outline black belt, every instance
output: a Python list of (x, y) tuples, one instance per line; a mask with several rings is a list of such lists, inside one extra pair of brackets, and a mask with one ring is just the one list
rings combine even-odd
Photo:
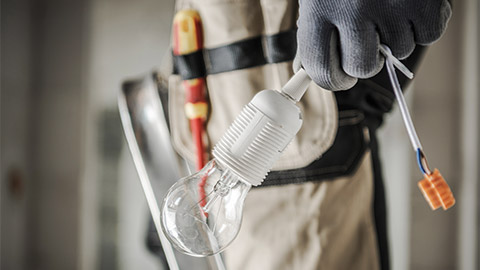
[(277, 63), (294, 60), (296, 50), (296, 29), (283, 32), (274, 35), (260, 36), (240, 41), (216, 48), (202, 50), (186, 55), (174, 55), (174, 73), (179, 75), (184, 79), (191, 79), (203, 77), (209, 74), (214, 74), (259, 66), (271, 63)]

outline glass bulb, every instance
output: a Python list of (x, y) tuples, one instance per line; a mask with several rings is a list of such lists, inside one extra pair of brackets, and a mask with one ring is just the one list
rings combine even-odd
[(265, 90), (258, 93), (244, 108), (214, 148), (212, 154), (215, 158), (197, 173), (181, 179), (170, 188), (163, 203), (161, 218), (162, 230), (176, 249), (189, 255), (202, 257), (212, 255), (222, 251), (234, 240), (240, 230), (244, 200), (252, 185), (258, 185), (262, 183), (272, 166), (299, 130), (302, 124), (301, 112), (299, 107), (295, 105), (308, 87), (310, 80), (304, 71), (296, 73), (282, 89), (283, 93), (272, 90)]
[(207, 164), (203, 169), (196, 173), (181, 179), (170, 188), (162, 206), (162, 228), (172, 244), (180, 251), (190, 255), (200, 257), (212, 255), (222, 251), (231, 243), (238, 233), (240, 228), (244, 201), (251, 185), (220, 164), (214, 159)]

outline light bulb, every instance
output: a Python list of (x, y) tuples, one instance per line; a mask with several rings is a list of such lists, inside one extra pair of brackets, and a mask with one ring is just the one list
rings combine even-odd
[(181, 179), (170, 188), (163, 202), (161, 220), (162, 228), (168, 238), (176, 249), (189, 255), (202, 257), (212, 255), (222, 251), (234, 240), (240, 229), (244, 201), (248, 192), (252, 186), (260, 185), (277, 159), (299, 130), (302, 124), (301, 110), (294, 104), (303, 96), (311, 80), (301, 68), (282, 89), (282, 92), (271, 90), (265, 90), (258, 93), (244, 108), (214, 148), (212, 153), (214, 157), (203, 169), (196, 173)]
[(206, 256), (218, 253), (228, 246), (238, 233), (242, 218), (243, 202), (252, 185), (241, 179), (214, 159), (207, 164), (203, 169), (192, 175), (179, 180), (169, 191), (163, 206), (162, 217), (162, 225), (165, 233), (176, 249), (193, 256)]

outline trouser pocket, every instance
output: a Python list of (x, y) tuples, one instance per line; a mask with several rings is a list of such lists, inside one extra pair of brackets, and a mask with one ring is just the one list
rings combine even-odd
[(305, 167), (297, 169), (278, 171), (272, 171), (260, 187), (272, 185), (281, 185), (295, 183), (300, 183), (310, 181), (319, 181), (332, 179), (341, 176), (348, 175), (355, 171), (358, 166), (361, 159), (368, 147), (369, 139), (369, 134), (364, 122), (364, 117), (362, 112), (355, 110), (339, 111), (338, 130), (333, 144), (321, 157)]

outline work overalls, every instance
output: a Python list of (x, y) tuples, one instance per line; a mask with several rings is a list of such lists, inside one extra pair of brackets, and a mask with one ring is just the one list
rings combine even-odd
[[(394, 97), (388, 86), (388, 81), (383, 72), (371, 80), (361, 80), (352, 90), (333, 93), (312, 84), (299, 105), (303, 114), (303, 126), (292, 143), (287, 148), (262, 185), (251, 190), (246, 199), (243, 222), (239, 235), (224, 253), (228, 270), (335, 269), (388, 269), (388, 252), (386, 238), (385, 207), (384, 194), (375, 136), (375, 131), (381, 124), (383, 114), (391, 109)], [(292, 64), (296, 49), (296, 37), (295, 33), (298, 4), (297, 0), (185, 0), (176, 2), (176, 11), (187, 8), (198, 10), (203, 23), (205, 49), (202, 56), (206, 64), (208, 93), (211, 107), (206, 129), (210, 146), (215, 145), (242, 108), (259, 91), (266, 89), (280, 89), (293, 73)], [(180, 76), (174, 67), (185, 60), (174, 56), (172, 71), (162, 72), (161, 79), (168, 83), (170, 125), (174, 147), (180, 155), (194, 163), (195, 156), (188, 121), (183, 109), (185, 98)]]

